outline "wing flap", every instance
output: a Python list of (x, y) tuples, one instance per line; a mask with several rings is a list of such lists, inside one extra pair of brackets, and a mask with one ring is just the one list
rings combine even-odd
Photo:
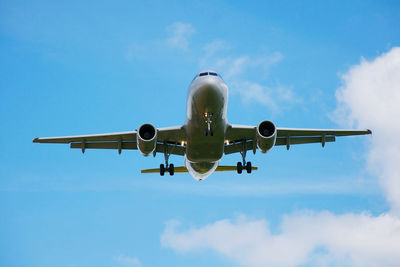
[(246, 151), (255, 149), (256, 143), (257, 142), (251, 141), (246, 141), (244, 142), (240, 142), (228, 145), (225, 145), (224, 150), (224, 152), (226, 155), (243, 151), (243, 150), (247, 150)]
[[(89, 142), (85, 143), (79, 142), (75, 142), (70, 144), (70, 148), (77, 148), (82, 149), (84, 143), (84, 149), (119, 149), (119, 142)], [(121, 142), (121, 149), (130, 149), (134, 150), (137, 149), (137, 143), (135, 142)]]
[(320, 136), (324, 135), (329, 136), (327, 135), (337, 136), (341, 136), (362, 135), (370, 134), (372, 133), (370, 129), (362, 130), (350, 130), (322, 129), (312, 129), (292, 128), (277, 128), (277, 136), (279, 137), (294, 136)]
[(334, 142), (335, 142), (335, 136), (328, 136), (324, 137), (316, 136), (314, 137), (289, 137), (289, 141), (288, 142), (288, 137), (278, 137), (276, 141), (275, 146), (288, 145), (315, 143)]
[[(84, 149), (82, 150), (91, 149), (110, 149), (133, 150), (137, 150), (137, 142), (127, 141), (129, 142), (84, 142), (86, 143), (80, 142), (74, 142), (70, 144), (70, 148), (77, 149)], [(185, 147), (176, 145), (165, 144), (157, 143), (155, 151), (161, 153), (165, 152), (165, 148), (167, 147), (169, 155), (170, 154), (183, 156), (185, 153)]]
[(158, 143), (156, 147), (156, 152), (163, 153), (167, 150), (169, 154), (184, 156), (185, 154), (186, 148), (187, 147), (174, 144), (162, 144)]

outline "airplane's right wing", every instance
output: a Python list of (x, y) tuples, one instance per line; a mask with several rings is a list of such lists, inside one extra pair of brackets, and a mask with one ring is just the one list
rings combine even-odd
[[(81, 149), (83, 153), (87, 149), (116, 149), (120, 154), (122, 150), (137, 150), (137, 131), (128, 131), (126, 132), (120, 132), (100, 134), (56, 137), (40, 137), (33, 140), (34, 143), (59, 143), (70, 144), (70, 148)], [(186, 139), (185, 132), (182, 126), (162, 128), (157, 129), (157, 142), (155, 152), (160, 152), (164, 153), (167, 149), (169, 154), (181, 155), (183, 156), (185, 152), (185, 143)]]

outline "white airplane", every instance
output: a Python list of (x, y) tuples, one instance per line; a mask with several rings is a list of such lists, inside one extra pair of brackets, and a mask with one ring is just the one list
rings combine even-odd
[[(145, 156), (158, 153), (163, 153), (165, 157), (165, 165), (160, 163), (160, 168), (143, 170), (142, 173), (158, 173), (163, 176), (167, 171), (171, 176), (176, 172), (188, 172), (197, 180), (203, 180), (215, 171), (234, 171), (240, 174), (244, 170), (249, 173), (258, 168), (252, 166), (251, 162), (246, 162), (246, 152), (250, 150), (255, 154), (257, 149), (266, 154), (272, 147), (282, 145), (289, 149), (293, 144), (321, 143), (323, 148), (326, 142), (334, 142), (336, 136), (345, 136), (371, 134), (370, 130), (305, 129), (295, 128), (277, 128), (274, 123), (268, 120), (261, 121), (257, 126), (235, 125), (229, 124), (227, 118), (228, 87), (219, 74), (214, 71), (207, 70), (198, 73), (190, 84), (187, 102), (187, 114), (186, 123), (181, 126), (162, 128), (157, 128), (148, 123), (142, 125), (135, 131), (87, 135), (40, 138), (34, 138), (33, 143), (70, 143), (70, 148), (79, 148), (84, 153), (86, 149), (117, 149), (119, 154), (126, 149), (137, 149)], [(242, 161), (235, 166), (219, 166), (221, 156), (233, 153), (241, 153)], [(184, 156), (185, 167), (176, 167), (168, 162), (170, 154)]]

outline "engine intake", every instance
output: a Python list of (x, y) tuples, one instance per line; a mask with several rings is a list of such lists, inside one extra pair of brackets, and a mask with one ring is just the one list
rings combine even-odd
[(265, 120), (260, 123), (257, 127), (257, 134), (256, 132), (257, 138), (257, 145), (259, 149), (262, 153), (266, 153), (267, 152), (275, 145), (277, 134), (276, 126), (271, 121)]
[(155, 150), (157, 141), (157, 129), (151, 124), (142, 124), (139, 128), (137, 132), (137, 147), (140, 152), (145, 156), (149, 155)]

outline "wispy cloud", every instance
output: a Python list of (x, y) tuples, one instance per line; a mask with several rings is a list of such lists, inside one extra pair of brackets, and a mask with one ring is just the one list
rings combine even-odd
[(139, 43), (132, 43), (127, 49), (127, 50), (125, 54), (125, 58), (128, 62), (129, 61), (133, 60), (136, 56), (141, 55), (146, 52), (146, 46), (143, 45)]
[(141, 267), (142, 265), (140, 261), (135, 257), (131, 257), (127, 256), (121, 254), (113, 259), (119, 264), (123, 266), (136, 267)]
[(171, 47), (185, 50), (188, 49), (189, 45), (190, 37), (194, 34), (195, 30), (193, 26), (188, 23), (176, 22), (166, 28), (169, 35), (167, 39), (167, 44)]
[(247, 53), (235, 54), (233, 51), (233, 46), (223, 39), (216, 39), (210, 42), (194, 44), (190, 42), (192, 37), (196, 31), (194, 26), (190, 23), (176, 22), (166, 27), (167, 37), (161, 40), (151, 41), (146, 44), (134, 43), (128, 47), (124, 57), (129, 61), (136, 57), (142, 58), (144, 54), (162, 53), (166, 47), (176, 49), (184, 52), (196, 60), (200, 69), (213, 69), (222, 74), (224, 78), (227, 82), (233, 95), (239, 96), (245, 104), (257, 104), (266, 106), (276, 113), (302, 102), (301, 98), (296, 94), (292, 86), (284, 85), (269, 77), (270, 69), (283, 60), (284, 56), (278, 51), (268, 54), (252, 55)]
[[(222, 40), (216, 40), (204, 45), (204, 55), (199, 61), (201, 68), (211, 68), (216, 70), (222, 74), (224, 78), (228, 83), (233, 94), (239, 95), (245, 104), (252, 104), (256, 103), (266, 106), (274, 112), (278, 112), (282, 110), (284, 106), (288, 107), (296, 103), (301, 102), (300, 98), (296, 95), (291, 86), (282, 85), (276, 82), (273, 85), (268, 77), (269, 70), (275, 65), (279, 63), (285, 57), (279, 52), (275, 52), (268, 55), (264, 55), (252, 56), (244, 54), (237, 56), (233, 56), (227, 53), (231, 47), (228, 43)], [(251, 73), (257, 73), (256, 77)]]

